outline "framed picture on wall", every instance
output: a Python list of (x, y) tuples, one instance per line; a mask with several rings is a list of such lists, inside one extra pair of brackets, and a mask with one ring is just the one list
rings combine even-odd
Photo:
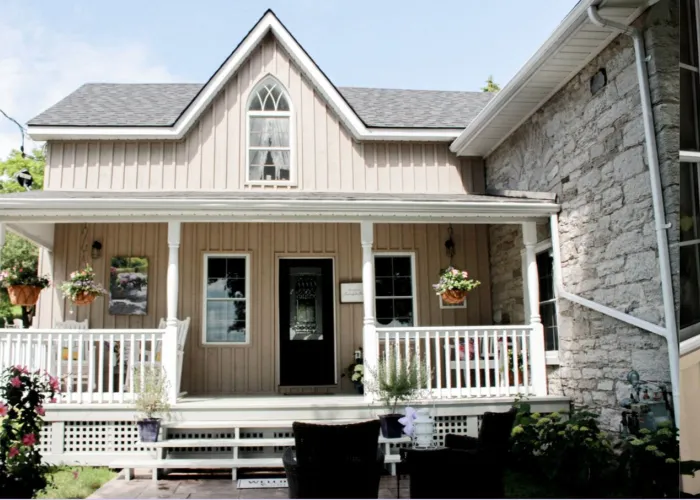
[(146, 315), (148, 302), (148, 257), (117, 257), (111, 258), (110, 279), (109, 315)]

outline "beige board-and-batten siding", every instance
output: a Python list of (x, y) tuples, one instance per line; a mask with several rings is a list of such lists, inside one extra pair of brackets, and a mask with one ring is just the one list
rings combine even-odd
[[(458, 158), (448, 150), (448, 143), (429, 143), (425, 144), (355, 142), (335, 114), (271, 35), (249, 56), (182, 141), (134, 141), (50, 142), (44, 185), (45, 190), (84, 190), (151, 191), (174, 190), (203, 191), (217, 190), (238, 191), (250, 189), (292, 189), (304, 191), (404, 193), (459, 193), (480, 192), (484, 184), (482, 159)], [(292, 102), (294, 126), (293, 161), (298, 171), (296, 187), (246, 186), (246, 103), (256, 84), (268, 74), (273, 75), (287, 88)]]
[[(340, 377), (342, 370), (352, 362), (354, 351), (362, 345), (363, 304), (340, 304), (340, 282), (361, 282), (362, 255), (359, 224), (341, 223), (187, 223), (182, 226), (180, 254), (179, 317), (192, 319), (184, 357), (182, 390), (195, 394), (273, 393), (277, 391), (277, 262), (280, 257), (324, 256), (334, 258), (338, 379), (344, 390), (352, 390), (349, 381)], [(464, 267), (484, 284), (471, 293), (467, 309), (440, 309), (439, 300), (431, 288), (440, 270), (450, 264), (443, 245), (448, 236), (448, 226), (443, 224), (378, 224), (375, 228), (375, 248), (377, 252), (415, 252), (417, 318), (420, 326), (492, 324), (488, 247), (488, 229), (486, 225), (453, 225), (455, 246), (454, 266)], [(50, 327), (55, 320), (88, 318), (91, 328), (153, 328), (166, 313), (167, 224), (126, 224), (88, 224), (86, 237), (88, 261), (92, 241), (99, 240), (103, 243), (102, 256), (92, 262), (99, 278), (107, 287), (111, 256), (142, 256), (149, 258), (148, 308), (146, 316), (114, 316), (109, 314), (107, 296), (90, 306), (77, 307), (62, 299), (55, 289), (46, 290), (41, 297), (39, 311), (39, 327)], [(235, 347), (202, 345), (203, 257), (204, 252), (250, 253), (250, 296), (249, 305), (250, 345)], [(60, 224), (55, 227), (54, 280), (59, 282), (79, 266), (83, 226), (78, 224)]]
[[(697, 425), (697, 417), (700, 410), (700, 399), (698, 395), (700, 391), (700, 349), (681, 356), (680, 363), (680, 441), (681, 460), (700, 460), (700, 430)], [(683, 491), (692, 494), (700, 494), (700, 477), (696, 473), (695, 477), (682, 476)]]

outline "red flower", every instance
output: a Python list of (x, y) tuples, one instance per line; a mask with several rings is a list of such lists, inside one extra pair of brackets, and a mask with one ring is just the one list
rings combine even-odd
[(12, 458), (16, 456), (20, 453), (18, 448), (16, 447), (11, 447), (9, 453), (9, 458)]
[(79, 475), (79, 471), (77, 470), (72, 471), (74, 480), (77, 480)]
[(49, 402), (51, 403), (55, 403), (57, 402), (56, 398), (51, 398)]
[(0, 416), (6, 416), (8, 411), (8, 410), (7, 406), (3, 403), (0, 403)]
[(23, 445), (28, 446), (32, 446), (36, 443), (36, 439), (35, 434), (31, 433), (23, 436), (22, 441)]
[(49, 379), (49, 384), (51, 388), (53, 391), (57, 391), (59, 387), (59, 382), (57, 378), (55, 377), (50, 376)]
[(18, 388), (20, 387), (22, 383), (19, 377), (17, 376), (15, 377), (13, 377), (10, 382), (11, 384), (14, 388)]
[(45, 409), (41, 405), (35, 407), (35, 409), (36, 413), (41, 416), (45, 416)]

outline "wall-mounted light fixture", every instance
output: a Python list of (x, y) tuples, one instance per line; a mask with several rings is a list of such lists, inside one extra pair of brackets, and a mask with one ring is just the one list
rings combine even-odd
[(102, 244), (98, 241), (94, 241), (92, 245), (91, 252), (91, 256), (93, 259), (97, 259), (101, 257)]
[(455, 254), (455, 244), (453, 238), (453, 229), (451, 224), (448, 228), (448, 238), (444, 243), (447, 255), (450, 259), (450, 264)]

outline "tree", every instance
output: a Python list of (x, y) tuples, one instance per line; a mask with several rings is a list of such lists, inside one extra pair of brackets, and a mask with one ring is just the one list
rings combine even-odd
[[(14, 179), (14, 176), (23, 169), (27, 169), (33, 178), (32, 190), (39, 190), (43, 188), (45, 157), (43, 149), (34, 149), (31, 155), (23, 158), (19, 151), (13, 150), (5, 161), (0, 161), (0, 175), (6, 175), (13, 180), (0, 182), (0, 194), (25, 191)], [(6, 241), (0, 252), (0, 264), (3, 268), (28, 263), (37, 267), (39, 251), (37, 246), (25, 239), (9, 231), (6, 235)], [(22, 312), (19, 308), (11, 305), (7, 291), (3, 288), (0, 292), (0, 322), (4, 319), (10, 321), (14, 318), (19, 317)]]
[(493, 92), (493, 93), (497, 92), (501, 90), (500, 85), (494, 82), (492, 74), (487, 78), (486, 82), (486, 86), (485, 86), (480, 89), (484, 92)]

